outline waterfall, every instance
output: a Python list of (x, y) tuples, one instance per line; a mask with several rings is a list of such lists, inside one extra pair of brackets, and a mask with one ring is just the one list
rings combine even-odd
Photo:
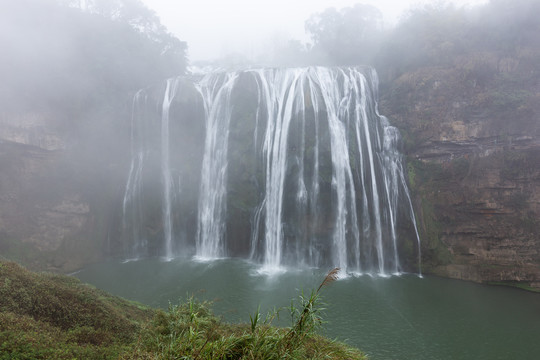
[[(332, 173), (332, 187), (336, 198), (335, 211), (335, 224), (333, 237), (334, 249), (334, 263), (345, 271), (347, 271), (349, 264), (354, 266), (357, 271), (360, 267), (359, 233), (357, 223), (356, 194), (349, 154), (349, 141), (347, 137), (347, 128), (350, 123), (349, 112), (352, 106), (355, 110), (362, 104), (354, 104), (359, 100), (364, 102), (364, 98), (350, 88), (351, 80), (348, 74), (342, 71), (336, 72), (323, 68), (319, 68), (314, 79), (320, 86), (330, 132), (333, 175)], [(355, 253), (351, 262), (347, 253), (351, 250), (348, 245), (349, 236)], [(338, 81), (338, 76), (343, 76), (343, 81)]]
[(141, 219), (141, 185), (144, 160), (146, 153), (144, 148), (136, 145), (140, 143), (141, 130), (139, 125), (141, 121), (137, 121), (136, 115), (140, 114), (142, 108), (146, 107), (147, 98), (143, 91), (138, 91), (133, 98), (130, 136), (131, 150), (131, 160), (127, 183), (125, 188), (122, 206), (123, 214), (122, 229), (124, 233), (129, 233), (130, 241), (125, 241), (123, 250), (125, 255), (129, 258), (135, 258), (140, 255), (144, 246), (141, 236), (140, 225), (142, 224)]
[(211, 74), (204, 77), (199, 85), (199, 90), (204, 101), (206, 121), (206, 137), (203, 160), (198, 215), (198, 224), (196, 250), (196, 255), (203, 259), (213, 259), (225, 256), (224, 240), (225, 232), (225, 203), (227, 172), (227, 156), (229, 125), (231, 114), (231, 93), (237, 78), (237, 74)]
[(284, 181), (285, 180), (287, 160), (287, 146), (289, 126), (293, 116), (293, 108), (299, 80), (300, 71), (275, 72), (276, 71), (260, 71), (256, 73), (262, 85), (262, 92), (265, 99), (267, 114), (267, 126), (263, 149), (265, 156), (266, 171), (265, 202), (265, 240), (264, 263), (266, 270), (272, 271), (281, 265), (283, 234), (282, 221)]
[(171, 204), (173, 193), (173, 181), (171, 173), (170, 160), (170, 135), (169, 131), (170, 125), (170, 118), (169, 114), (172, 101), (175, 97), (178, 85), (177, 79), (168, 79), (162, 107), (161, 132), (161, 165), (163, 184), (163, 199), (162, 206), (165, 247), (164, 255), (166, 260), (170, 260), (174, 258), (173, 245), (173, 239), (174, 233), (171, 210)]
[[(204, 137), (196, 141), (202, 143), (200, 164), (183, 170), (187, 175), (201, 174), (196, 187), (182, 186), (182, 194), (198, 194), (195, 207), (196, 221), (182, 226), (196, 229), (180, 250), (175, 236), (179, 231), (190, 232), (180, 226), (174, 226), (173, 215), (184, 200), (170, 201), (180, 194), (180, 180), (175, 185), (169, 164), (178, 156), (190, 159), (194, 156), (193, 149), (181, 146), (172, 153), (170, 143), (176, 138), (169, 133), (171, 105), (177, 95), (178, 79), (168, 79), (161, 107), (161, 152), (162, 188), (161, 192), (163, 251), (168, 260), (180, 252), (204, 259), (213, 259), (240, 254), (260, 263), (264, 272), (274, 272), (289, 266), (338, 266), (348, 273), (376, 273), (384, 276), (404, 271), (399, 251), (407, 240), (409, 249), (415, 247), (420, 260), (420, 242), (411, 200), (404, 177), (399, 133), (377, 109), (377, 75), (373, 69), (308, 67), (291, 69), (259, 69), (206, 75), (198, 80), (189, 79), (196, 90), (192, 98), (203, 104)], [(123, 201), (124, 229), (127, 237), (142, 238), (139, 221), (144, 222), (144, 201), (150, 202), (151, 196), (141, 190), (141, 178), (148, 151), (132, 144), (132, 159)], [(142, 107), (142, 94), (137, 94), (134, 103), (134, 120), (153, 111)], [(150, 243), (139, 239), (127, 243), (136, 244), (129, 256), (144, 254)], [(132, 142), (141, 143), (141, 139), (132, 134)], [(185, 113), (198, 113), (187, 106)], [(132, 131), (138, 125), (132, 120)], [(180, 132), (187, 130), (179, 125)]]

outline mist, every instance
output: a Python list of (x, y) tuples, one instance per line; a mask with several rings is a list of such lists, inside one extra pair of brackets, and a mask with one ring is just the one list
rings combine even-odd
[[(224, 2), (208, 0), (186, 6), (158, 0), (146, 0), (146, 4), (153, 9), (170, 31), (180, 38), (187, 40), (190, 44), (189, 54), (192, 61), (208, 61), (229, 56), (238, 52), (251, 61), (258, 61), (277, 45), (282, 46), (290, 41), (304, 43), (312, 43), (305, 29), (304, 23), (311, 15), (322, 12), (329, 8), (342, 9), (360, 3), (376, 7), (381, 11), (384, 28), (392, 28), (410, 9), (430, 3), (427, 1), (395, 1), (389, 0), (360, 2), (352, 0), (328, 1), (323, 0), (311, 1), (269, 1), (261, 0), (249, 2), (237, 1)], [(452, 1), (459, 6), (471, 6), (487, 2), (485, 1)]]
[[(152, 0), (19, 0), (0, 2), (0, 284), (0, 316), (35, 318), (40, 297), (8, 277), (8, 271), (24, 273), (8, 261), (15, 261), (32, 270), (71, 274), (112, 293), (163, 310), (189, 292), (201, 292), (202, 301), (224, 297), (217, 310), (223, 321), (242, 322), (251, 317), (251, 333), (239, 331), (247, 342), (263, 333), (256, 323), (261, 313), (289, 305), (299, 288), (317, 287), (330, 269), (341, 269), (332, 286), (324, 289), (333, 323), (320, 331), (358, 347), (374, 358), (456, 359), (510, 357), (530, 358), (538, 353), (537, 296), (532, 292), (516, 292), (513, 286), (537, 292), (540, 287), (540, 41), (540, 2), (531, 0), (451, 1), (198, 1), (193, 3)], [(53, 310), (42, 312), (63, 337), (71, 357), (81, 355), (77, 346), (96, 345), (83, 351), (130, 356), (157, 351), (145, 342), (133, 343), (149, 328), (133, 324), (119, 349), (108, 349), (116, 335), (100, 335), (118, 327), (61, 322)], [(168, 343), (174, 337), (160, 338), (158, 348), (182, 351), (174, 356), (209, 357), (216, 347), (208, 329), (198, 330), (190, 350)], [(30, 350), (14, 346), (7, 351), (25, 357)], [(292, 326), (276, 316), (275, 326)], [(363, 359), (356, 350), (339, 348)], [(301, 339), (320, 341), (310, 333)]]

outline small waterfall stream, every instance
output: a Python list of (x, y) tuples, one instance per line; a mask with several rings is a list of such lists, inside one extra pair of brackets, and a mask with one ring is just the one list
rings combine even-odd
[[(153, 198), (145, 192), (142, 168), (149, 162), (141, 135), (132, 135), (132, 160), (123, 202), (124, 222), (124, 241), (128, 244), (125, 256), (136, 257), (158, 252), (168, 259), (177, 256), (195, 256), (201, 259), (212, 259), (228, 256), (248, 257), (261, 264), (264, 272), (278, 271), (285, 266), (338, 266), (350, 273), (376, 273), (384, 275), (403, 272), (400, 249), (406, 240), (415, 247), (419, 259), (420, 243), (411, 201), (406, 184), (399, 146), (399, 133), (377, 110), (377, 77), (374, 69), (309, 67), (292, 69), (265, 69), (209, 74), (193, 82), (193, 89), (178, 86), (178, 79), (168, 79), (162, 102), (161, 117), (161, 212), (162, 226), (153, 230), (154, 237), (163, 239), (160, 251), (145, 251), (152, 246), (141, 224), (148, 223), (143, 209)], [(175, 97), (191, 91), (204, 105), (205, 133), (201, 164), (198, 169), (190, 168), (187, 174), (200, 173), (198, 188), (185, 189), (173, 180), (170, 164), (175, 155), (169, 148), (177, 139), (168, 129), (175, 120), (170, 114), (175, 105)], [(196, 235), (181, 247), (175, 245), (175, 234), (182, 230), (175, 227), (175, 204), (183, 202), (183, 195), (197, 192), (197, 223), (184, 225), (196, 228)], [(151, 107), (144, 89), (134, 99), (132, 129), (152, 127), (144, 124)], [(193, 149), (183, 148), (182, 155), (191, 154)]]
[(204, 77), (199, 85), (199, 90), (204, 101), (206, 122), (206, 139), (205, 143), (198, 211), (198, 224), (196, 248), (196, 256), (203, 259), (213, 259), (225, 256), (224, 238), (225, 234), (225, 225), (224, 220), (226, 187), (228, 138), (229, 134), (229, 125), (231, 114), (231, 93), (238, 75), (233, 73), (217, 76), (209, 75)]
[(128, 259), (132, 259), (144, 254), (144, 245), (141, 239), (141, 224), (142, 213), (141, 208), (143, 204), (141, 202), (141, 185), (143, 166), (146, 153), (144, 147), (140, 146), (140, 138), (142, 132), (140, 128), (142, 120), (135, 118), (143, 112), (142, 109), (146, 108), (147, 97), (141, 89), (135, 94), (132, 105), (132, 113), (130, 134), (131, 148), (131, 161), (129, 173), (122, 204), (123, 217), (122, 222), (122, 230), (125, 236), (130, 237), (132, 241), (124, 241), (123, 252)]
[(170, 107), (173, 100), (176, 95), (178, 84), (177, 79), (168, 79), (162, 107), (161, 132), (161, 166), (163, 181), (163, 199), (162, 203), (163, 209), (163, 222), (165, 242), (165, 259), (170, 260), (174, 258), (175, 254), (173, 251), (173, 241), (174, 231), (172, 222), (171, 205), (172, 196), (176, 194), (173, 190), (173, 181), (170, 166), (170, 134), (169, 130), (170, 126)]

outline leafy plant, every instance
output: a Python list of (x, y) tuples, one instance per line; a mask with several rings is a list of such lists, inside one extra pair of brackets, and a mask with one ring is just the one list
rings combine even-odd
[(312, 291), (308, 297), (301, 293), (299, 304), (292, 307), (293, 322), (290, 329), (276, 327), (271, 324), (279, 315), (280, 310), (269, 311), (264, 320), (258, 307), (256, 313), (250, 316), (250, 324), (227, 324), (211, 312), (211, 303), (197, 301), (192, 295), (178, 305), (170, 304), (167, 310), (152, 310), (119, 298), (111, 296), (99, 290), (81, 283), (74, 278), (56, 275), (32, 273), (11, 262), (0, 262), (0, 360), (7, 359), (188, 359), (196, 360), (213, 359), (366, 359), (361, 352), (315, 334), (315, 330), (322, 324), (319, 294), (322, 288), (337, 279), (338, 269), (332, 270), (325, 278), (316, 291)]
[(257, 325), (259, 322), (261, 316), (260, 311), (260, 305), (259, 305), (256, 312), (253, 317), (250, 315), (251, 330), (253, 334), (254, 333), (257, 327)]
[(365, 359), (361, 352), (348, 348), (341, 344), (323, 338), (315, 334), (315, 330), (322, 324), (319, 294), (322, 288), (337, 279), (339, 269), (333, 269), (325, 278), (318, 288), (307, 296), (302, 293), (299, 298), (299, 306), (293, 302), (290, 310), (293, 321), (289, 329), (278, 328), (271, 325), (273, 320), (278, 317), (281, 309), (269, 311), (263, 323), (259, 305), (254, 314), (250, 315), (250, 323), (233, 325), (224, 323), (209, 311), (211, 304), (207, 302), (197, 302), (192, 296), (179, 305), (170, 305), (167, 312), (159, 311), (150, 325), (145, 329), (137, 346), (132, 352), (123, 355), (123, 359), (141, 358), (162, 359), (290, 359)]
[(292, 327), (284, 338), (285, 349), (301, 344), (305, 339), (307, 335), (311, 334), (322, 322), (322, 318), (320, 317), (320, 313), (323, 309), (319, 306), (319, 293), (323, 286), (327, 286), (336, 280), (338, 277), (340, 269), (339, 268), (335, 268), (328, 273), (323, 281), (319, 286), (316, 291), (312, 291), (308, 297), (304, 295), (303, 290), (300, 296), (300, 308), (295, 308), (291, 303), (291, 318), (296, 321)]

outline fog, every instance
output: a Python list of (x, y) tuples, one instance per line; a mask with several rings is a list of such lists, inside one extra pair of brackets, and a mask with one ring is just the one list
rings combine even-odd
[[(189, 56), (192, 61), (210, 60), (227, 57), (232, 54), (241, 54), (253, 62), (270, 49), (282, 46), (289, 40), (298, 40), (307, 44), (311, 41), (305, 30), (304, 23), (312, 14), (321, 12), (328, 8), (342, 9), (360, 3), (374, 6), (382, 12), (385, 27), (394, 26), (409, 9), (429, 4), (441, 3), (440, 1), (416, 0), (299, 0), (292, 1), (284, 0), (231, 0), (227, 1), (213, 0), (183, 1), (165, 0), (143, 0), (148, 7), (154, 10), (166, 27), (175, 35), (189, 43)], [(487, 3), (487, 0), (453, 0), (448, 2), (461, 6), (470, 6)]]
[[(154, 123), (159, 121), (166, 79), (190, 74), (188, 66), (207, 61), (210, 65), (235, 68), (251, 66), (290, 68), (313, 65), (334, 66), (370, 66), (376, 69), (382, 91), (388, 101), (401, 101), (397, 117), (408, 108), (408, 92), (397, 81), (402, 75), (439, 68), (457, 71), (464, 84), (472, 84), (474, 91), (486, 91), (479, 98), (496, 119), (514, 108), (524, 114), (535, 113), (533, 90), (522, 90), (515, 83), (535, 87), (534, 78), (526, 75), (528, 82), (515, 80), (500, 72), (518, 69), (527, 75), (536, 71), (537, 19), (531, 17), (538, 5), (533, 0), (499, 1), (456, 1), (444, 3), (429, 1), (365, 1), (363, 5), (353, 1), (202, 1), (184, 2), (148, 0), (21, 0), (0, 2), (0, 43), (3, 55), (0, 59), (0, 139), (48, 150), (64, 150), (64, 171), (76, 170), (91, 199), (96, 177), (105, 182), (113, 178), (110, 185), (118, 203), (129, 171), (131, 158), (133, 97), (142, 88), (151, 94)], [(192, 150), (185, 142), (174, 144), (185, 157)], [(514, 131), (516, 126), (503, 119), (504, 132)], [(522, 124), (524, 133), (535, 118), (523, 115), (530, 122)], [(159, 131), (153, 130), (155, 147), (160, 142)], [(189, 105), (197, 96), (192, 97), (180, 100)], [(190, 131), (177, 130), (185, 135)]]
[[(80, 275), (83, 280), (151, 306), (166, 307), (188, 292), (208, 287), (210, 296), (225, 298), (223, 313), (239, 310), (239, 320), (246, 321), (254, 311), (286, 305), (299, 289), (318, 283), (327, 269), (340, 268), (344, 276), (328, 291), (332, 323), (324, 333), (365, 349), (372, 358), (450, 359), (533, 358), (539, 354), (538, 299), (527, 293), (457, 281), (461, 279), (540, 290), (540, 0), (408, 1), (372, 0), (190, 0), (0, 0), (0, 295), (12, 293), (17, 317), (30, 322), (42, 301), (6, 277), (5, 260), (16, 261), (33, 269)], [(92, 334), (87, 323), (64, 326), (69, 341), (88, 341), (88, 355), (102, 341), (152, 357), (143, 341), (123, 345)], [(52, 344), (56, 337), (19, 346), (25, 338), (9, 330), (0, 352), (16, 342), (16, 350), (32, 352), (35, 344)], [(213, 358), (202, 351), (216, 348), (208, 337), (214, 330), (201, 332), (190, 358)], [(56, 297), (45, 314), (68, 321), (71, 317), (56, 311), (60, 302)], [(0, 319), (4, 318), (4, 298), (0, 296)], [(233, 345), (247, 344), (248, 333)], [(93, 302), (83, 295), (84, 309)], [(38, 352), (13, 357), (31, 358)]]

